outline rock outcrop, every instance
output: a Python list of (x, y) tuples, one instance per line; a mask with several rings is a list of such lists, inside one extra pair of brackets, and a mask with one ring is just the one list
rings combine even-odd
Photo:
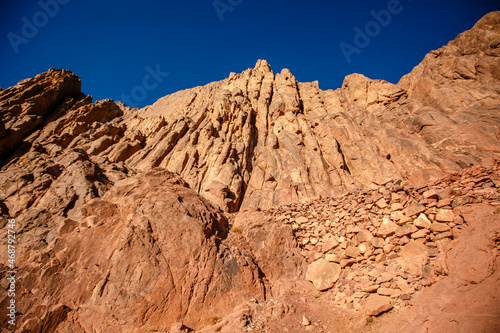
[(287, 68), (275, 75), (265, 60), (240, 74), (232, 73), (227, 79), (169, 95), (140, 110), (131, 110), (110, 100), (92, 104), (90, 98), (82, 98), (75, 104), (79, 91), (79, 79), (71, 72), (52, 70), (1, 92), (4, 148), (10, 150), (23, 142), (44, 146), (78, 148), (112, 163), (123, 162), (133, 169), (146, 171), (159, 166), (182, 176), (194, 190), (226, 211), (234, 212), (247, 207), (267, 208), (292, 202), (345, 193), (355, 188), (369, 189), (397, 179), (408, 180), (414, 183), (434, 180), (450, 172), (455, 172), (500, 153), (498, 106), (500, 69), (498, 65), (499, 13), (493, 12), (484, 17), (472, 28), (442, 48), (428, 54), (422, 63), (396, 85), (382, 80), (371, 80), (359, 74), (347, 76), (341, 89), (322, 91), (316, 83), (299, 83)]
[[(0, 227), (5, 233), (8, 219), (16, 219), (17, 309), (18, 327), (8, 327), (6, 315), (0, 317), (3, 332), (13, 328), (18, 332), (141, 332), (145, 331), (260, 332), (327, 330), (357, 331), (367, 329), (366, 316), (375, 321), (372, 328), (390, 329), (378, 315), (396, 307), (406, 316), (395, 318), (409, 329), (434, 323), (443, 330), (473, 329), (471, 316), (453, 316), (466, 310), (456, 300), (463, 296), (480, 303), (470, 311), (480, 316), (480, 307), (499, 301), (484, 290), (498, 290), (498, 228), (500, 136), (500, 12), (492, 12), (441, 49), (430, 52), (418, 66), (396, 84), (355, 74), (348, 76), (340, 89), (322, 91), (317, 82), (299, 83), (287, 68), (276, 74), (264, 59), (241, 74), (232, 73), (225, 80), (171, 94), (144, 108), (135, 110), (112, 100), (96, 101), (81, 92), (79, 77), (67, 70), (52, 69), (0, 92)], [(450, 313), (443, 323), (432, 316), (431, 291), (438, 295), (438, 305)], [(7, 291), (7, 251), (0, 251), (0, 281)], [(479, 328), (486, 330), (498, 324), (494, 304)], [(2, 293), (0, 305), (5, 310), (9, 298)], [(445, 298), (444, 291), (452, 293), (460, 285), (460, 293)]]
[[(20, 214), (21, 227), (18, 231), (21, 254), (17, 259), (21, 266), (17, 275), (18, 293), (19, 330), (23, 332), (44, 331), (48, 326), (60, 332), (88, 332), (92, 331), (111, 332), (142, 332), (150, 327), (167, 327), (179, 320), (189, 327), (197, 328), (206, 324), (206, 317), (228, 313), (242, 302), (252, 298), (261, 301), (270, 296), (269, 283), (275, 283), (285, 274), (293, 274), (293, 270), (279, 271), (272, 266), (280, 265), (268, 261), (266, 265), (257, 266), (260, 255), (255, 256), (251, 242), (246, 246), (234, 246), (245, 240), (227, 240), (228, 224), (222, 213), (190, 189), (182, 179), (162, 169), (154, 169), (148, 172), (120, 180), (100, 198), (89, 199), (81, 208), (81, 216), (70, 218), (56, 215), (42, 227), (34, 225), (35, 221), (40, 223), (44, 220), (39, 218), (28, 225)], [(267, 236), (259, 237), (259, 242), (280, 237), (283, 242), (289, 242), (288, 247), (272, 244), (272, 250), (255, 249), (256, 254), (266, 250), (274, 255), (295, 250), (296, 260), (288, 260), (287, 264), (296, 262), (295, 274), (299, 276), (302, 259), (290, 228), (280, 225), (280, 229), (289, 230), (287, 235), (269, 224), (258, 229)], [(2, 327), (7, 327), (7, 316), (1, 319)], [(4, 296), (1, 305), (6, 307), (8, 298)], [(55, 194), (51, 194), (52, 201), (57, 198)], [(39, 235), (45, 229), (45, 235)]]

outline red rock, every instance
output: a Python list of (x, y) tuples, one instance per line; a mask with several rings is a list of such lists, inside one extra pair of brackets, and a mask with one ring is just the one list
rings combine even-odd
[(433, 238), (434, 241), (437, 241), (446, 238), (453, 238), (453, 233), (450, 231), (446, 231), (448, 232), (444, 232), (440, 233)]
[[(500, 181), (494, 157), (500, 146), (497, 49), (500, 13), (491, 13), (447, 45), (431, 53), (396, 85), (357, 74), (346, 77), (341, 89), (322, 91), (316, 83), (299, 83), (287, 69), (275, 74), (264, 60), (239, 75), (232, 73), (228, 79), (172, 94), (141, 110), (108, 100), (94, 102), (80, 91), (80, 78), (68, 71), (54, 69), (0, 91), (0, 207), (3, 222), (15, 216), (18, 221), (19, 300), (18, 305), (19, 332), (140, 331), (181, 321), (196, 330), (202, 330), (204, 313), (212, 310), (225, 317), (207, 331), (241, 332), (248, 318), (266, 318), (262, 325), (274, 324), (272, 331), (293, 331), (282, 312), (269, 309), (278, 297), (287, 301), (304, 292), (305, 259), (318, 259), (327, 233), (343, 236), (340, 247), (327, 257), (347, 268), (341, 284), (351, 306), (357, 309), (364, 300), (352, 297), (377, 273), (382, 288), (395, 289), (396, 276), (408, 278), (414, 288), (422, 291), (422, 303), (415, 299), (419, 317), (410, 318), (410, 329), (397, 320), (397, 331), (415, 331), (415, 327), (439, 331), (493, 331), (498, 325), (497, 275), (496, 208), (476, 206), (475, 202), (498, 202)], [(303, 219), (292, 228), (256, 210), (285, 205), (271, 214)], [(424, 211), (431, 221), (416, 218), (413, 225), (423, 229), (398, 239), (391, 236), (407, 234), (409, 222)], [(240, 231), (230, 232), (222, 211), (240, 213), (226, 216)], [(431, 258), (417, 248), (426, 242), (434, 251)], [(251, 297), (269, 301), (251, 308), (247, 301)], [(361, 252), (366, 247), (365, 255), (347, 260), (345, 252)], [(436, 209), (455, 206), (454, 212)], [(446, 265), (439, 262), (446, 250)], [(311, 311), (319, 316), (329, 310)], [(3, 293), (0, 304), (9, 301)], [(463, 212), (466, 224), (458, 217)], [(425, 297), (427, 288), (434, 294)], [(5, 316), (0, 323), (7, 328)], [(388, 215), (402, 227), (395, 226)]]
[(384, 219), (380, 227), (377, 231), (377, 235), (379, 236), (386, 237), (391, 235), (395, 233), (399, 226), (390, 220), (385, 218)]
[(340, 265), (332, 262), (327, 261), (323, 259), (318, 260), (309, 265), (306, 275), (306, 279), (312, 282), (317, 289), (321, 291), (330, 289), (338, 279), (340, 275), (341, 269)]
[(391, 206), (391, 211), (399, 211), (404, 209), (404, 206), (400, 203), (392, 203)]
[(375, 294), (371, 294), (366, 300), (364, 307), (368, 312), (369, 316), (376, 316), (391, 309), (393, 307), (391, 299), (388, 297)]
[(308, 218), (304, 217), (301, 216), (301, 217), (296, 218), (295, 221), (300, 224), (303, 224), (308, 222), (309, 220)]
[(436, 217), (436, 221), (441, 222), (453, 222), (455, 218), (455, 215), (452, 210), (444, 209), (440, 209), (437, 214)]
[(417, 215), (426, 211), (426, 209), (422, 204), (418, 203), (415, 203), (413, 204), (407, 208), (406, 215), (408, 216), (412, 216)]
[(432, 223), (430, 227), (430, 231), (431, 230), (434, 232), (445, 232), (450, 230), (450, 227), (445, 223)]
[(404, 225), (406, 226), (401, 226), (396, 229), (395, 234), (397, 237), (401, 237), (412, 234), (413, 233), (417, 231), (417, 228), (414, 226), (408, 225)]
[(332, 237), (331, 237), (323, 244), (322, 248), (322, 252), (325, 253), (337, 247), (338, 247), (339, 244), (337, 240), (336, 240)]
[(357, 235), (359, 241), (362, 242), (370, 242), (373, 238), (373, 236), (371, 232), (367, 230), (361, 230)]
[(421, 262), (425, 262), (428, 257), (429, 253), (429, 248), (423, 244), (415, 241), (413, 241), (404, 246), (400, 254), (402, 258), (421, 258)]
[(376, 237), (370, 240), (371, 245), (376, 248), (383, 248), (385, 244), (385, 243), (384, 239)]
[(382, 198), (378, 200), (375, 204), (381, 209), (386, 208), (388, 206), (386, 200), (383, 198)]
[(433, 190), (429, 190), (423, 193), (422, 196), (425, 199), (438, 199), (439, 197), (439, 196), (436, 190), (432, 189)]
[(413, 239), (417, 239), (425, 237), (431, 232), (427, 229), (422, 229), (416, 232), (411, 234), (411, 238)]
[(416, 227), (421, 228), (430, 228), (431, 224), (431, 223), (425, 214), (421, 213), (413, 222)]
[(363, 292), (369, 293), (376, 292), (378, 290), (379, 286), (380, 285), (371, 285), (369, 286), (368, 286), (362, 289)]
[(359, 249), (358, 248), (353, 246), (348, 246), (350, 247), (347, 247), (345, 252), (347, 256), (352, 257), (350, 258), (355, 258), (359, 257), (361, 253)]

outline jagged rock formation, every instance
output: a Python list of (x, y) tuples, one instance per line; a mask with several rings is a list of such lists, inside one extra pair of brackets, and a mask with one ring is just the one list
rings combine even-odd
[[(70, 71), (54, 69), (0, 91), (0, 224), (5, 231), (8, 216), (17, 220), (18, 304), (19, 332), (46, 331), (72, 332), (91, 331), (143, 331), (156, 326), (167, 328), (177, 320), (195, 330), (236, 308), (240, 309), (209, 330), (225, 329), (236, 333), (236, 325), (246, 331), (249, 321), (256, 330), (279, 329), (282, 319), (299, 317), (306, 327), (312, 321), (298, 313), (312, 308), (300, 303), (302, 293), (311, 293), (306, 262), (316, 263), (316, 271), (327, 266), (335, 277), (317, 285), (352, 298), (348, 303), (337, 299), (337, 305), (372, 309), (372, 314), (394, 306), (394, 299), (418, 289), (422, 276), (399, 286), (396, 280), (344, 286), (345, 278), (362, 275), (367, 264), (378, 270), (384, 259), (394, 272), (406, 245), (417, 243), (442, 253), (452, 250), (460, 228), (458, 211), (439, 230), (425, 224), (438, 220), (436, 207), (452, 208), (441, 194), (423, 199), (408, 189), (420, 190), (440, 178), (481, 163), (489, 168), (490, 181), (475, 182), (469, 190), (478, 190), (479, 183), (491, 197), (475, 196), (481, 202), (497, 203), (498, 181), (495, 159), (500, 159), (500, 69), (499, 64), (500, 12), (492, 12), (440, 50), (430, 52), (419, 66), (395, 84), (354, 74), (346, 77), (341, 89), (322, 91), (316, 83), (299, 83), (287, 69), (275, 75), (264, 59), (241, 74), (231, 73), (228, 79), (169, 95), (142, 109), (133, 109), (108, 99), (95, 103), (80, 91), (80, 79)], [(300, 202), (316, 199), (313, 205), (321, 205), (337, 196), (351, 202), (329, 207), (338, 226), (326, 223), (316, 236), (317, 226), (285, 212), (310, 207)], [(349, 214), (355, 214), (353, 199), (368, 205), (361, 226), (378, 240), (361, 241)], [(275, 220), (256, 210), (284, 206), (283, 218)], [(3, 289), (7, 289), (6, 251), (0, 253), (0, 276)], [(419, 221), (409, 212), (412, 199), (425, 208)], [(383, 189), (398, 191), (400, 199), (387, 198)], [(465, 224), (473, 225), (475, 214), (464, 215)], [(240, 212), (228, 222), (222, 212)], [(4, 309), (9, 299), (2, 294), (0, 304)], [(292, 306), (271, 300), (291, 300)], [(322, 232), (330, 231), (334, 237), (324, 238)], [(254, 297), (250, 305), (236, 306)], [(0, 322), (4, 328), (8, 317), (2, 316)], [(487, 246), (499, 247), (495, 238)], [(229, 232), (231, 223), (240, 228)], [(367, 296), (381, 289), (381, 295)], [(262, 321), (249, 320), (262, 315)], [(322, 321), (333, 313), (325, 312)]]
[[(70, 72), (53, 70), (1, 92), (0, 98), (8, 108), (3, 119), (8, 134), (4, 139), (8, 150), (24, 141), (36, 145), (83, 149), (112, 163), (122, 162), (137, 170), (149, 170), (154, 167), (163, 167), (182, 176), (192, 188), (224, 210), (233, 212), (246, 207), (266, 208), (300, 200), (340, 194), (355, 188), (369, 189), (396, 179), (408, 180), (414, 183), (432, 180), (477, 163), (483, 158), (499, 154), (499, 89), (498, 44), (499, 32), (498, 13), (490, 13), (473, 27), (442, 48), (427, 55), (423, 62), (396, 85), (380, 80), (371, 80), (359, 74), (347, 76), (341, 89), (321, 91), (316, 83), (298, 83), (288, 69), (275, 75), (265, 61), (259, 60), (254, 68), (239, 74), (232, 73), (228, 79), (165, 96), (152, 105), (139, 110), (131, 110), (107, 100), (93, 105), (86, 97), (73, 104), (78, 92), (78, 80)], [(41, 88), (47, 89), (53, 81), (49, 95)]]

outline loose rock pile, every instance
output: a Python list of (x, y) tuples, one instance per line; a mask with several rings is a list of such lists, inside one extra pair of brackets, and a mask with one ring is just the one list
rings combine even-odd
[(372, 191), (357, 191), (335, 198), (327, 198), (305, 203), (295, 203), (266, 211), (269, 217), (291, 225), (305, 257), (310, 264), (306, 276), (318, 290), (328, 292), (337, 305), (353, 309), (366, 309), (370, 315), (377, 315), (392, 308), (411, 304), (413, 296), (425, 286), (431, 285), (448, 273), (444, 260), (444, 252), (455, 245), (457, 237), (466, 226), (458, 208), (469, 203), (487, 202), (493, 205), (500, 205), (500, 184), (499, 163), (485, 161), (484, 166), (476, 166), (457, 174), (452, 174), (430, 185), (405, 185), (400, 181), (393, 181)]

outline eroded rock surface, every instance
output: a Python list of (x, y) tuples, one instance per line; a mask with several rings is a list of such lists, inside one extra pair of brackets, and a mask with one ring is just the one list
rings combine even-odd
[(152, 105), (139, 110), (130, 110), (121, 104), (105, 101), (93, 104), (89, 98), (79, 97), (79, 78), (67, 71), (52, 70), (1, 92), (4, 147), (11, 149), (23, 141), (44, 146), (78, 148), (112, 162), (123, 162), (131, 168), (146, 171), (156, 167), (162, 167), (183, 177), (193, 189), (226, 211), (233, 212), (245, 207), (266, 208), (302, 200), (341, 194), (356, 188), (370, 189), (396, 179), (408, 180), (414, 183), (434, 180), (450, 172), (455, 172), (500, 153), (498, 108), (500, 87), (498, 62), (499, 14), (495, 11), (485, 16), (469, 31), (465, 32), (442, 48), (428, 54), (420, 65), (395, 85), (381, 80), (371, 80), (360, 74), (347, 76), (341, 89), (322, 91), (317, 82), (299, 83), (287, 68), (276, 75), (266, 61), (260, 59), (254, 67), (239, 74), (233, 73), (227, 79), (165, 96)]
[[(78, 219), (60, 218), (52, 240), (46, 247), (37, 251), (27, 250), (19, 261), (22, 265), (18, 274), (18, 304), (20, 331), (38, 331), (50, 321), (52, 328), (60, 332), (77, 331), (95, 331), (140, 332), (151, 326), (168, 325), (179, 319), (190, 327), (197, 328), (205, 316), (214, 313), (225, 313), (244, 300), (251, 298), (265, 299), (265, 288), (252, 257), (244, 255), (236, 248), (224, 245), (222, 241), (227, 235), (227, 222), (220, 212), (192, 191), (183, 180), (164, 170), (154, 170), (118, 182), (103, 197), (90, 200), (81, 207), (82, 216)], [(19, 243), (29, 243), (37, 237), (19, 231)], [(66, 314), (54, 317), (52, 305), (61, 304)], [(2, 326), (6, 327), (6, 320), (2, 318)], [(5, 296), (2, 305), (7, 301)]]

